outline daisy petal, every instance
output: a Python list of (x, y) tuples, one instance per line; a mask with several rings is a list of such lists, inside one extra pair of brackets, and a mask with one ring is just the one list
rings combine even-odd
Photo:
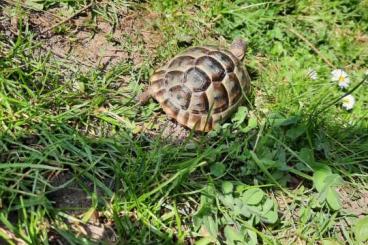
[(307, 72), (307, 76), (312, 80), (316, 80), (318, 79), (318, 75), (316, 71), (317, 70), (315, 70), (311, 68), (309, 68)]
[(356, 101), (355, 100), (354, 96), (350, 95), (345, 96), (342, 100), (342, 107), (347, 110), (351, 110), (354, 106)]
[(342, 89), (347, 88), (349, 86), (350, 82), (349, 76), (348, 75), (344, 70), (340, 69), (336, 69), (331, 72), (331, 80), (337, 82), (339, 87)]
[(344, 70), (340, 69), (336, 69), (332, 71), (331, 74), (331, 80), (334, 81), (339, 81), (341, 79), (348, 77), (348, 75)]
[(339, 87), (342, 89), (346, 88), (348, 87), (350, 83), (350, 80), (347, 76), (346, 78), (340, 79), (338, 82)]

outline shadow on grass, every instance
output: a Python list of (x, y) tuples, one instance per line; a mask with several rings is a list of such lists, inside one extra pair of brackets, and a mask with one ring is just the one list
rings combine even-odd
[[(94, 219), (96, 224), (114, 231), (116, 240), (128, 243), (148, 243), (153, 241), (174, 242), (178, 237), (177, 223), (173, 220), (175, 215), (169, 217), (169, 222), (161, 221), (160, 216), (174, 212), (173, 203), (187, 203), (182, 199), (188, 195), (194, 197), (192, 211), (196, 209), (199, 201), (198, 193), (210, 183), (219, 187), (224, 179), (245, 184), (272, 184), (281, 188), (294, 188), (302, 183), (310, 186), (313, 173), (313, 165), (325, 164), (348, 179), (354, 174), (367, 173), (368, 137), (367, 129), (362, 127), (331, 125), (326, 122), (312, 124), (300, 115), (285, 118), (281, 113), (273, 113), (267, 121), (259, 122), (258, 127), (242, 134), (242, 128), (232, 129), (224, 129), (216, 135), (199, 136), (197, 140), (181, 145), (172, 145), (158, 139), (149, 139), (143, 135), (134, 136), (129, 132), (110, 138), (91, 138), (63, 125), (51, 128), (46, 125), (37, 128), (37, 134), (15, 138), (6, 134), (1, 137), (1, 181), (0, 188), (2, 204), (2, 225), (21, 237), (25, 227), (46, 222), (64, 239), (78, 239), (70, 234), (60, 222), (76, 222), (82, 224)], [(222, 173), (214, 175), (212, 167), (214, 163), (222, 163), (227, 167)], [(43, 231), (39, 226), (27, 239), (36, 242)], [(191, 218), (189, 214), (182, 222), (190, 226)], [(11, 216), (13, 220), (10, 224), (6, 222)], [(55, 237), (55, 233), (49, 233), (50, 238)], [(91, 237), (87, 231), (84, 237)]]

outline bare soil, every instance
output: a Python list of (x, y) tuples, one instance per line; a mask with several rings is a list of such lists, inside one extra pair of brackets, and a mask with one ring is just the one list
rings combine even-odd
[[(157, 14), (140, 10), (134, 11), (125, 9), (118, 13), (118, 17), (117, 24), (113, 24), (99, 16), (94, 16), (89, 8), (73, 18), (60, 17), (56, 13), (61, 12), (58, 8), (54, 8), (47, 11), (39, 12), (31, 11), (22, 19), (23, 27), (28, 26), (31, 31), (35, 33), (36, 39), (41, 42), (44, 52), (50, 52), (57, 57), (66, 59), (80, 65), (81, 63), (86, 68), (108, 69), (120, 62), (130, 62), (137, 66), (141, 65), (144, 59), (154, 54), (157, 47), (163, 42), (163, 38), (159, 31), (155, 29), (154, 24), (158, 17), (161, 17)], [(23, 30), (19, 30), (20, 26), (20, 21), (18, 16), (7, 8), (2, 8), (0, 15), (0, 28), (7, 37), (14, 39)], [(61, 23), (66, 19), (69, 19), (65, 23)], [(145, 48), (134, 48), (139, 46)], [(50, 28), (56, 26), (51, 31)]]

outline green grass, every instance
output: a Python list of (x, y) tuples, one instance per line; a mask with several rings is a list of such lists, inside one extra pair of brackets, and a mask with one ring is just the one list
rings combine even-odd
[[(139, 2), (115, 0), (108, 3), (96, 3), (86, 11), (92, 14), (85, 30), (98, 33), (98, 20), (104, 20), (117, 28), (124, 21), (125, 12), (141, 14), (141, 19), (151, 13), (159, 14), (145, 25), (160, 36), (156, 50), (147, 49), (139, 28), (123, 35), (123, 40), (115, 43), (116, 47), (125, 50), (131, 57), (107, 68), (85, 66), (72, 57), (56, 57), (50, 50), (39, 48), (48, 40), (38, 37), (37, 29), (27, 20), (35, 11), (28, 10), (30, 6), (3, 4), (0, 26), (0, 236), (10, 244), (16, 244), (14, 237), (30, 244), (53, 244), (55, 236), (69, 244), (99, 244), (95, 240), (76, 231), (73, 227), (95, 221), (93, 217), (98, 213), (99, 221), (112, 228), (118, 244), (208, 244), (212, 242), (216, 244), (363, 244), (368, 238), (366, 233), (368, 209), (364, 204), (368, 197), (368, 154), (367, 81), (361, 83), (368, 68), (368, 1), (276, 1), (272, 2), (215, 0), (197, 1), (172, 0)], [(197, 135), (180, 145), (175, 145), (164, 139), (150, 136), (141, 130), (143, 126), (156, 130), (155, 121), (165, 121), (166, 117), (155, 102), (143, 107), (136, 106), (134, 98), (146, 85), (151, 73), (173, 55), (189, 46), (226, 40), (229, 44), (238, 35), (248, 40), (248, 50), (244, 64), (250, 72), (252, 80), (251, 105), (242, 108), (220, 128), (206, 135)], [(55, 1), (47, 0), (30, 7), (47, 11), (58, 8), (61, 16), (78, 11), (90, 1)], [(86, 205), (71, 207), (58, 207), (54, 200), (62, 191), (72, 187), (82, 189), (86, 194)], [(347, 90), (342, 90), (329, 78), (333, 68), (343, 68), (350, 76), (351, 84)], [(338, 98), (357, 86), (352, 93), (357, 101), (352, 111), (344, 111)], [(19, 35), (10, 34), (1, 29), (11, 16), (18, 16)], [(71, 39), (75, 38), (73, 22), (67, 22), (55, 30), (56, 34)], [(60, 183), (55, 182), (54, 177), (66, 172), (72, 177)], [(317, 71), (319, 79), (311, 80), (307, 74), (309, 67)], [(141, 63), (134, 62), (135, 55), (141, 56)]]

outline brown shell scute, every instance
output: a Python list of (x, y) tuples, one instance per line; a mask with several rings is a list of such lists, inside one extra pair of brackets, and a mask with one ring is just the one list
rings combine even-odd
[[(213, 83), (213, 89), (212, 93), (213, 99), (214, 97), (213, 106), (213, 112), (216, 113), (222, 112), (226, 110), (228, 108), (229, 102), (229, 98), (226, 89), (222, 83)], [(210, 96), (212, 96), (211, 95), (207, 95)]]
[(208, 113), (209, 109), (209, 104), (207, 96), (205, 93), (201, 93), (199, 94), (197, 93), (193, 95), (192, 103), (190, 108), (192, 113), (197, 114), (203, 114)]
[(227, 78), (224, 82), (224, 84), (227, 89), (229, 97), (230, 103), (232, 103), (236, 101), (240, 98), (242, 94), (241, 87), (240, 83), (237, 77), (234, 73), (230, 73)]
[(180, 110), (169, 98), (166, 98), (162, 103), (165, 107), (166, 108), (166, 112), (170, 117), (174, 117), (177, 116)]
[(218, 51), (213, 51), (209, 53), (210, 56), (214, 58), (222, 64), (225, 68), (227, 72), (231, 72), (234, 71), (235, 65), (231, 58), (229, 56), (222, 52)]
[(169, 89), (171, 94), (170, 98), (177, 107), (179, 107), (184, 110), (187, 110), (189, 106), (191, 99), (191, 95), (192, 97), (191, 91), (184, 85), (177, 85), (173, 87), (172, 87)]
[(210, 50), (204, 47), (192, 47), (194, 48), (189, 48), (186, 53), (201, 54), (207, 54), (209, 51)]
[(190, 66), (194, 65), (195, 59), (194, 57), (190, 56), (181, 56), (177, 58), (173, 60), (172, 60), (168, 67), (169, 68), (178, 68)]
[(225, 71), (221, 64), (215, 59), (211, 57), (207, 56), (204, 56), (197, 59), (195, 65), (205, 71), (209, 74), (213, 82), (216, 81), (222, 81), (225, 75)]
[(195, 92), (202, 92), (206, 90), (211, 83), (211, 79), (210, 78), (205, 72), (200, 69), (196, 67), (193, 67), (188, 70), (185, 75), (185, 83)]
[(210, 131), (216, 123), (230, 116), (243, 99), (243, 90), (247, 91), (250, 85), (249, 75), (238, 59), (229, 51), (213, 46), (204, 46), (191, 48), (175, 57), (171, 60), (163, 67), (153, 74), (151, 78), (151, 91), (152, 95), (159, 103), (168, 116), (174, 119), (184, 126), (201, 131)]
[(166, 73), (165, 77), (165, 81), (166, 85), (169, 88), (176, 85), (184, 83), (185, 79), (185, 73), (182, 73), (184, 72), (173, 70), (175, 71), (171, 71), (167, 73)]

